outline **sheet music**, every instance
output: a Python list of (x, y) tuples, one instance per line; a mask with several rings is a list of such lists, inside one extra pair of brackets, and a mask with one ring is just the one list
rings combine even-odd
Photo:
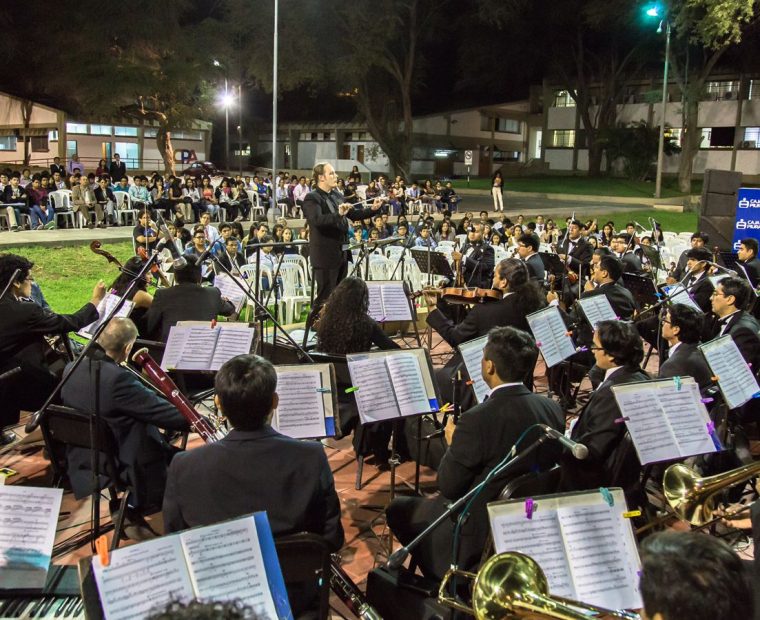
[(220, 273), (215, 276), (213, 284), (215, 288), (219, 289), (222, 296), (230, 300), (233, 304), (238, 312), (243, 302), (246, 298), (245, 294), (235, 282), (235, 279), (242, 284), (246, 289), (248, 285), (244, 281), (237, 278), (234, 279), (225, 273)]
[(529, 556), (537, 562), (547, 577), (550, 593), (560, 596), (573, 598), (575, 593), (558, 518), (555, 510), (543, 511), (539, 501), (539, 507), (531, 519), (527, 519), (524, 512), (518, 512), (511, 514), (502, 514), (492, 517), (491, 524), (496, 554), (514, 550)]
[(401, 414), (394, 395), (394, 391), (384, 357), (377, 356), (360, 359), (347, 356), (348, 366), (354, 388), (359, 388), (354, 392), (356, 399), (360, 418), (362, 423), (366, 423), (398, 418)]
[(483, 350), (487, 342), (488, 336), (484, 336), (479, 338), (468, 341), (459, 345), (459, 349), (469, 377), (472, 382), (472, 386), (477, 402), (482, 404), (489, 389), (482, 376), (481, 367), (481, 362), (483, 355)]
[(382, 293), (380, 287), (371, 285), (366, 288), (368, 288), (369, 300), (368, 313), (371, 318), (378, 322), (382, 322), (385, 320), (385, 316), (383, 306)]
[(98, 556), (93, 557), (92, 566), (100, 597), (107, 620), (143, 620), (152, 610), (163, 607), (173, 600), (189, 600), (195, 597), (189, 572), (184, 559), (182, 544), (178, 536), (167, 536), (111, 551), (109, 567), (102, 567)]
[(610, 609), (638, 608), (642, 605), (637, 586), (638, 558), (626, 543), (630, 537), (630, 532), (625, 530), (626, 519), (622, 516), (626, 508), (624, 503), (617, 502), (611, 507), (604, 503), (593, 505), (560, 507), (556, 512), (562, 532), (575, 590), (575, 599)]
[(272, 426), (279, 432), (290, 437), (301, 439), (324, 437), (326, 433), (324, 401), (323, 397), (319, 390), (322, 386), (321, 375), (320, 371), (283, 372), (276, 368), (278, 377), (277, 386), (277, 391), (279, 398), (279, 405), (274, 414)]
[(210, 365), (209, 367), (204, 369), (215, 371), (219, 370), (225, 362), (239, 355), (250, 354), (255, 332), (253, 328), (249, 328), (229, 327), (219, 325), (215, 328), (219, 331)]
[[(77, 332), (80, 336), (90, 339), (100, 325), (122, 298), (112, 293), (108, 293), (98, 305), (97, 309), (99, 316), (97, 320), (84, 327)], [(134, 307), (134, 302), (126, 300), (115, 316), (122, 318), (128, 317)]]
[(411, 321), (412, 317), (409, 300), (405, 291), (403, 282), (391, 283), (380, 286), (383, 307), (383, 311), (385, 315), (385, 321)]
[(666, 291), (668, 295), (670, 304), (683, 304), (691, 307), (701, 313), (702, 311), (700, 307), (696, 303), (682, 284), (677, 284), (671, 287), (666, 287)]
[(575, 347), (559, 312), (557, 306), (549, 306), (526, 317), (539, 349), (548, 367), (552, 367), (575, 353)]
[(624, 386), (629, 389), (624, 390), (614, 386), (613, 391), (621, 412), (621, 416), (629, 418), (625, 423), (630, 434), (642, 465), (654, 462), (669, 460), (680, 456), (679, 448), (665, 420), (665, 415), (659, 404), (657, 395), (654, 390), (649, 390), (635, 386)]
[(760, 389), (755, 378), (730, 335), (725, 335), (699, 346), (714, 376), (718, 376), (718, 384), (729, 409), (737, 408), (751, 399)]
[(577, 299), (585, 317), (593, 329), (600, 321), (609, 320), (614, 320), (618, 319), (609, 301), (605, 295), (601, 294), (590, 297)]
[(186, 370), (209, 370), (213, 359), (218, 337), (221, 330), (217, 327), (212, 329), (210, 326), (204, 326), (181, 328), (188, 330), (188, 337), (180, 357), (177, 367)]
[(161, 362), (161, 368), (165, 371), (175, 370), (179, 365), (182, 352), (185, 347), (189, 337), (189, 333), (188, 329), (172, 325)]
[(259, 617), (276, 619), (277, 615), (269, 587), (255, 522), (251, 516), (185, 532), (179, 536), (186, 554), (190, 577), (198, 598), (217, 601), (239, 599), (242, 604), (252, 607)]
[(417, 357), (411, 353), (392, 354), (384, 358), (390, 375), (398, 407), (402, 416), (424, 413), (431, 411), (430, 403), (425, 388)]
[(62, 489), (32, 487), (16, 485), (0, 485), (0, 575), (0, 589), (23, 588), (44, 588), (48, 570), (50, 564), (63, 491)]
[(707, 429), (710, 419), (706, 409), (702, 402), (698, 384), (692, 380), (687, 383), (682, 379), (681, 390), (677, 390), (675, 385), (671, 382), (666, 389), (660, 389), (660, 402), (671, 430), (679, 448), (680, 456), (684, 457), (715, 452), (717, 449)]

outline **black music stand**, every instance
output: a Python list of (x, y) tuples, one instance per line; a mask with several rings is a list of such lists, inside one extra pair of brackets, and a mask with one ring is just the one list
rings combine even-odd
[(722, 251), (717, 254), (718, 259), (716, 262), (730, 270), (739, 271), (738, 266), (738, 257), (735, 253), (731, 252)]
[(657, 271), (663, 270), (667, 271), (666, 267), (663, 266), (660, 253), (659, 254), (658, 248), (654, 246), (640, 245), (641, 250), (643, 255), (649, 262), (653, 266), (656, 272)]
[(561, 259), (560, 259), (558, 254), (546, 252), (538, 252), (546, 271), (557, 278), (561, 278), (565, 274), (566, 270), (565, 265)]
[(421, 272), (437, 275), (448, 278), (450, 281), (454, 281), (455, 275), (450, 266), (445, 254), (434, 251), (430, 251), (426, 248), (412, 248), (410, 251)]
[(624, 286), (631, 292), (638, 306), (643, 308), (657, 304), (659, 300), (658, 294), (653, 281), (649, 276), (630, 273), (624, 273), (622, 276)]

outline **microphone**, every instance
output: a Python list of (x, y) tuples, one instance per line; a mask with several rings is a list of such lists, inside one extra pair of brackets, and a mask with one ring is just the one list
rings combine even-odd
[(574, 441), (558, 431), (546, 425), (540, 424), (539, 426), (547, 436), (558, 441), (565, 448), (578, 460), (583, 460), (587, 458), (589, 454), (588, 448), (583, 444)]
[(209, 256), (213, 251), (214, 247), (223, 239), (220, 238), (215, 239), (206, 250), (200, 254), (196, 260), (197, 263), (200, 264), (207, 260)]

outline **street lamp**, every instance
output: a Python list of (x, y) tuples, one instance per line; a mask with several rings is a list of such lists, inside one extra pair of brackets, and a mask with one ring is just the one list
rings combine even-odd
[[(234, 97), (230, 92), (228, 86), (228, 79), (226, 69), (225, 67), (224, 92), (220, 99), (220, 104), (224, 107), (225, 113), (225, 156), (224, 160), (225, 164), (225, 172), (229, 173), (229, 153), (230, 149), (229, 142), (229, 108), (234, 102)], [(221, 63), (216, 59), (212, 62), (215, 67), (223, 68)]]
[(666, 40), (663, 78), (662, 101), (662, 105), (658, 146), (657, 166), (654, 198), (661, 198), (662, 177), (664, 160), (664, 135), (665, 131), (668, 79), (671, 27), (667, 16), (660, 5), (655, 4), (646, 9), (646, 15), (652, 17), (660, 19), (657, 32), (662, 33), (663, 23), (665, 24)]
[(276, 195), (277, 180), (276, 182), (277, 166), (277, 107), (278, 85), (278, 22), (279, 0), (274, 0), (274, 14), (273, 37), (273, 109), (272, 132), (272, 173), (273, 195)]

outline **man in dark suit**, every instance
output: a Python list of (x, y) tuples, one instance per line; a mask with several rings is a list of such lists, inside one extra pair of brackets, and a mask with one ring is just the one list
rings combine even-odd
[(331, 292), (346, 275), (350, 254), (343, 246), (348, 243), (349, 225), (348, 220), (356, 221), (371, 217), (382, 205), (382, 200), (376, 199), (371, 208), (357, 209), (343, 201), (343, 196), (337, 189), (338, 176), (330, 163), (318, 163), (313, 170), (313, 177), (317, 187), (303, 199), (302, 210), (309, 227), (309, 254), (317, 290), (307, 324), (308, 330)]
[[(114, 318), (103, 332), (85, 360), (78, 366), (62, 389), (63, 404), (94, 415), (96, 407), (95, 393), (99, 393), (98, 413), (112, 431), (118, 447), (118, 458), (134, 491), (130, 499), (130, 506), (142, 514), (158, 511), (162, 504), (168, 464), (174, 451), (159, 432), (159, 428), (180, 431), (188, 430), (188, 423), (175, 406), (148, 389), (134, 374), (119, 365), (128, 360), (138, 333), (134, 323), (129, 318)], [(82, 448), (70, 448), (67, 457), (69, 478), (76, 497), (81, 498), (91, 493), (90, 451)], [(95, 366), (99, 367), (99, 385), (95, 385)]]
[(746, 362), (750, 365), (754, 374), (760, 369), (760, 325), (756, 319), (745, 310), (752, 301), (753, 293), (747, 281), (738, 277), (728, 277), (722, 279), (718, 284), (712, 297), (712, 311), (718, 319), (716, 336), (730, 335), (734, 341)]
[(569, 271), (579, 276), (579, 281), (572, 283), (566, 277), (563, 283), (563, 298), (567, 307), (578, 298), (580, 280), (588, 277), (588, 271), (593, 253), (593, 248), (583, 237), (581, 233), (582, 225), (579, 220), (570, 220), (568, 226), (567, 232), (558, 245), (557, 252)]
[(631, 292), (619, 283), (624, 267), (620, 260), (611, 255), (602, 255), (591, 271), (591, 279), (584, 287), (583, 299), (603, 295), (607, 298), (616, 316), (623, 320), (631, 320), (637, 308), (636, 303)]
[(707, 261), (712, 261), (712, 255), (707, 248), (700, 247), (687, 251), (687, 261), (686, 268), (691, 274), (684, 282), (684, 286), (690, 295), (703, 312), (708, 313), (711, 308), (711, 297), (715, 288), (709, 278), (709, 274), (710, 266)]
[(741, 239), (739, 250), (737, 251), (739, 271), (744, 273), (749, 281), (753, 289), (757, 289), (760, 282), (760, 259), (758, 259), (758, 241), (753, 238)]
[(523, 234), (518, 240), (517, 252), (526, 265), (530, 274), (531, 279), (535, 280), (543, 284), (545, 277), (545, 268), (538, 252), (540, 244), (537, 238), (534, 234)]
[(62, 163), (61, 165), (60, 157), (54, 157), (53, 162), (49, 167), (51, 177), (57, 171), (62, 177), (66, 176), (66, 168)]
[[(679, 257), (676, 268), (672, 275), (667, 278), (667, 284), (674, 284), (678, 282), (686, 275), (688, 255), (689, 250), (684, 250)], [(709, 236), (705, 233), (697, 231), (690, 238), (691, 249), (704, 248), (709, 241)]]
[(470, 287), (489, 288), (493, 275), (495, 260), (495, 253), (493, 247), (485, 243), (483, 236), (483, 224), (475, 223), (468, 228), (467, 240), (460, 252), (456, 251), (451, 255), (455, 260), (462, 260), (462, 274), (464, 285)]
[[(55, 387), (57, 380), (46, 359), (51, 349), (44, 337), (76, 331), (98, 319), (97, 306), (106, 294), (104, 284), (100, 281), (94, 288), (90, 301), (74, 314), (66, 315), (56, 314), (29, 300), (32, 295), (32, 263), (22, 256), (11, 254), (0, 255), (0, 292), (10, 281), (10, 287), (0, 303), (0, 373), (18, 368), (22, 369), (0, 383), (0, 429), (18, 422), (20, 409), (36, 412)], [(12, 441), (16, 437), (11, 433), (3, 433), (0, 437), (0, 443)]]
[(186, 266), (175, 271), (175, 286), (158, 290), (146, 315), (147, 330), (153, 339), (163, 342), (167, 341), (170, 329), (180, 321), (211, 321), (216, 319), (218, 315), (229, 316), (235, 312), (234, 304), (222, 297), (218, 288), (201, 286), (201, 265), (196, 262), (195, 257), (185, 254)]
[(217, 374), (215, 382), (215, 402), (233, 427), (227, 436), (217, 442), (177, 455), (171, 464), (163, 508), (164, 522), (167, 532), (175, 532), (191, 527), (212, 524), (265, 509), (274, 535), (278, 536), (307, 531), (324, 537), (333, 552), (340, 549), (345, 538), (340, 518), (340, 507), (331, 472), (323, 447), (319, 442), (296, 440), (282, 435), (270, 427), (271, 416), (279, 401), (276, 391), (277, 375), (270, 362), (256, 355), (242, 355), (226, 362)]
[[(564, 428), (564, 418), (558, 404), (543, 396), (531, 392), (520, 382), (534, 362), (537, 349), (532, 337), (522, 331), (507, 326), (490, 330), (481, 365), (482, 376), (491, 390), (486, 401), (462, 414), (455, 428), (452, 423), (445, 431), (449, 446), (439, 466), (438, 481), (441, 495), (435, 498), (400, 497), (393, 500), (387, 510), (387, 521), (395, 536), (404, 544), (408, 543), (446, 509), (448, 502), (459, 498), (482, 481), (493, 468), (504, 459), (524, 432), (534, 424), (545, 424), (561, 432)], [(471, 568), (478, 563), (489, 530), (486, 509), (487, 502), (494, 500), (508, 480), (526, 472), (546, 470), (556, 462), (559, 446), (553, 442), (540, 448), (537, 453), (503, 477), (498, 477), (478, 495), (460, 532), (459, 565), (464, 568)], [(424, 574), (439, 580), (451, 563), (454, 523), (448, 519), (441, 524), (411, 552)], [(532, 429), (521, 442), (518, 451), (526, 449), (541, 435), (539, 429)]]
[(703, 355), (698, 348), (702, 327), (702, 315), (693, 308), (683, 304), (673, 304), (668, 310), (662, 324), (662, 336), (668, 343), (668, 359), (660, 366), (658, 378), (666, 378), (678, 376), (691, 376), (696, 380), (701, 391), (712, 383), (712, 374)]
[(633, 242), (633, 237), (627, 233), (619, 233), (614, 236), (612, 242), (614, 252), (615, 251), (623, 266), (623, 272), (628, 273), (639, 274), (643, 272), (641, 261), (634, 251)]
[(109, 167), (109, 174), (111, 178), (111, 182), (115, 185), (121, 181), (122, 179), (127, 177), (127, 173), (126, 164), (120, 160), (120, 155), (116, 153)]
[(616, 422), (621, 415), (611, 387), (624, 383), (649, 380), (649, 376), (639, 367), (643, 357), (642, 342), (635, 328), (629, 323), (618, 321), (602, 321), (596, 325), (592, 349), (597, 367), (605, 373), (604, 380), (595, 390), (572, 428), (571, 437), (574, 441), (584, 444), (590, 452), (586, 460), (578, 460), (569, 455), (563, 454), (561, 461), (562, 470), (560, 488), (564, 491), (576, 491), (602, 487), (621, 486), (627, 491), (637, 481), (640, 467), (637, 459), (623, 459), (625, 467), (615, 467), (625, 455), (619, 450), (626, 432), (626, 425)]

